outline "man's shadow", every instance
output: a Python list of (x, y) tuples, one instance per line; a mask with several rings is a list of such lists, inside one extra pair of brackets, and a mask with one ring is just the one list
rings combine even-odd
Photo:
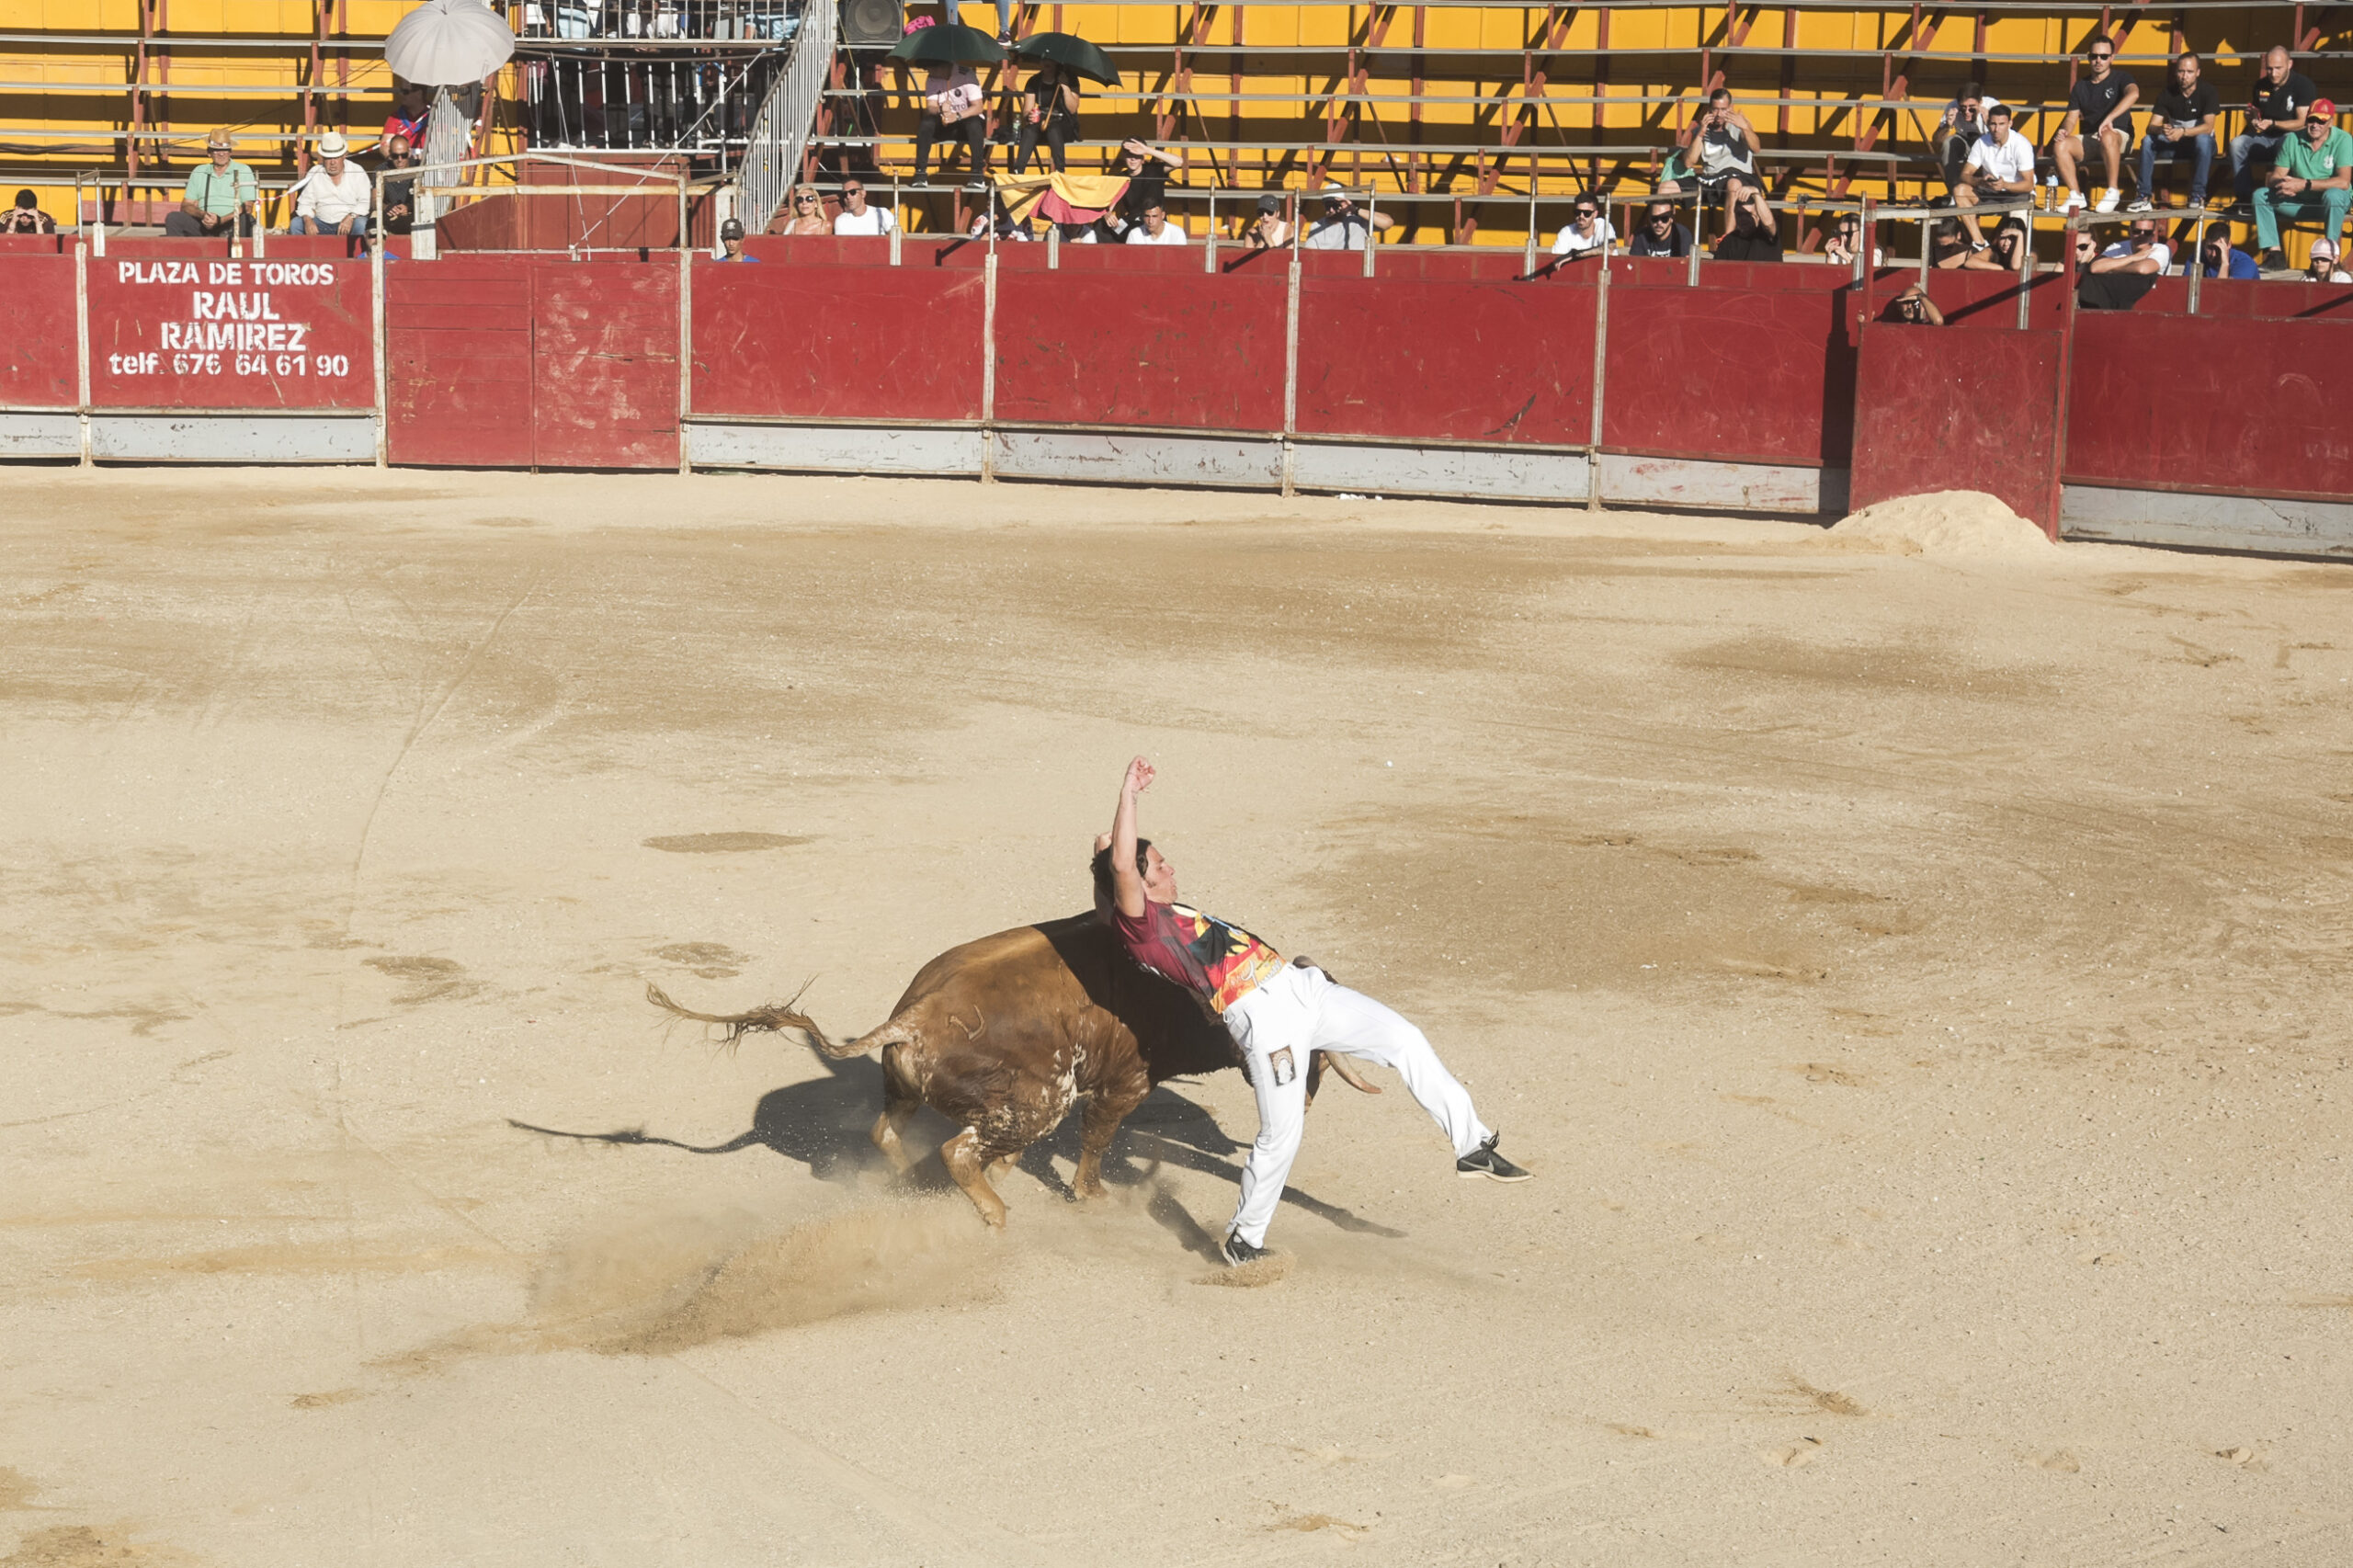
[[(508, 1119), (511, 1128), (541, 1136), (611, 1145), (668, 1148), (702, 1155), (723, 1155), (760, 1146), (805, 1165), (813, 1178), (847, 1186), (889, 1168), (869, 1136), (883, 1097), (881, 1063), (868, 1058), (825, 1060), (826, 1075), (770, 1090), (757, 1101), (749, 1129), (724, 1142), (705, 1145), (656, 1135), (638, 1127), (595, 1132), (561, 1130)], [(1237, 1184), (1249, 1146), (1227, 1136), (1208, 1109), (1176, 1090), (1175, 1079), (1160, 1085), (1125, 1119), (1106, 1154), (1101, 1172), (1107, 1187), (1135, 1188), (1148, 1184), (1163, 1165), (1174, 1165)], [(1069, 1202), (1077, 1199), (1062, 1168), (1074, 1168), (1080, 1151), (1081, 1116), (1074, 1111), (1051, 1134), (1029, 1145), (1017, 1161), (1019, 1168)], [(946, 1119), (926, 1108), (904, 1130), (908, 1145), (927, 1151), (903, 1179), (921, 1190), (953, 1189), (937, 1146), (954, 1131)], [(1215, 1260), (1219, 1244), (1166, 1191), (1157, 1190), (1146, 1207), (1152, 1217), (1196, 1253)], [(1349, 1233), (1397, 1239), (1406, 1234), (1290, 1187), (1282, 1200)], [(1149, 1163), (1140, 1169), (1132, 1159), (1140, 1153)]]

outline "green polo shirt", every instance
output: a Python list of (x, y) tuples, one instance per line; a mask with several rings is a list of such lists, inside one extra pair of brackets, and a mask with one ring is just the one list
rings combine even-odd
[(257, 179), (252, 168), (233, 159), (225, 170), (216, 171), (209, 160), (190, 172), (184, 191), (184, 199), (197, 205), (206, 215), (226, 217), (257, 198)]
[(2353, 164), (2353, 136), (2341, 129), (2332, 129), (2317, 148), (2313, 145), (2302, 131), (2287, 133), (2275, 156), (2275, 169), (2294, 178), (2325, 181)]

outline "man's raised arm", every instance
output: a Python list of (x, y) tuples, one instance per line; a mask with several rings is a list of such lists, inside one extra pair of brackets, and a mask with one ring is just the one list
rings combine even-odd
[(1147, 907), (1143, 881), (1136, 868), (1138, 835), (1136, 822), (1137, 798), (1156, 777), (1151, 764), (1140, 756), (1130, 763), (1121, 784), (1111, 835), (1111, 868), (1119, 912), (1131, 919), (1142, 916)]

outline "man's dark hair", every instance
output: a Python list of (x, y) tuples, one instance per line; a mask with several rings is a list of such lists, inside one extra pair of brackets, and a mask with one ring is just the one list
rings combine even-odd
[(1972, 81), (1965, 84), (1959, 95), (1960, 99), (1965, 102), (1973, 99), (1982, 101), (1984, 96), (1982, 82)]
[(1710, 92), (1708, 101), (1711, 108), (1719, 102), (1729, 103), (1733, 96), (1728, 87), (1719, 86)]
[[(1096, 895), (1100, 902), (1116, 903), (1117, 895), (1112, 868), (1111, 848), (1108, 846), (1095, 853), (1091, 861), (1091, 870)], [(1146, 838), (1138, 838), (1134, 863), (1140, 879), (1148, 872), (1148, 853), (1153, 842)]]
[(2109, 47), (2112, 52), (2114, 47), (2112, 40), (2104, 32), (2097, 31), (2082, 41), (2081, 51), (2086, 55), (2094, 49), (2104, 45)]
[(31, 209), (38, 207), (38, 199), (34, 191), (28, 188), (19, 189), (16, 195), (14, 204), (17, 209)]
[(2012, 119), (2012, 111), (2009, 107), (2004, 104), (1995, 104), (1985, 109), (1984, 114), (1988, 122), (1995, 118)]
[(2202, 59), (2196, 51), (2184, 51), (2175, 57), (2174, 64), (2177, 66), (2183, 62), (2189, 62), (2199, 63), (2202, 72)]

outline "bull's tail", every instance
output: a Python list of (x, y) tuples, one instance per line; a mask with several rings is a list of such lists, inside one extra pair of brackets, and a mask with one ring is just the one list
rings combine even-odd
[(797, 1009), (800, 993), (782, 1004), (770, 1004), (736, 1015), (715, 1015), (689, 1010), (676, 1004), (656, 985), (648, 983), (647, 1001), (676, 1017), (725, 1028), (722, 1043), (732, 1051), (747, 1033), (801, 1031), (813, 1048), (826, 1058), (839, 1060), (864, 1054), (878, 1045), (887, 1043), (883, 1030), (839, 1043), (832, 1041), (813, 1020)]

